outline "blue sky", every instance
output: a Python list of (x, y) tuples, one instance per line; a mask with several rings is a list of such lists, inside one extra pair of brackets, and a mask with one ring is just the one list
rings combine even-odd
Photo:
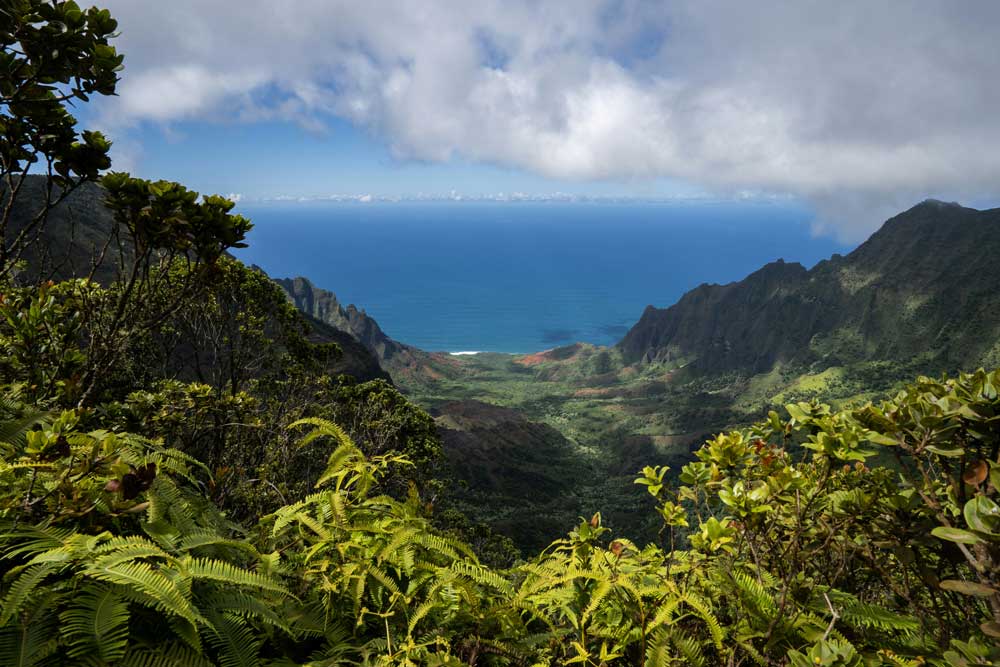
[(146, 121), (129, 129), (127, 139), (135, 152), (124, 159), (138, 176), (182, 181), (205, 192), (238, 193), (247, 199), (265, 199), (284, 196), (309, 198), (334, 194), (349, 195), (368, 194), (378, 197), (450, 196), (453, 192), (466, 196), (521, 193), (540, 197), (557, 193), (596, 197), (632, 197), (653, 198), (706, 196), (704, 189), (664, 178), (620, 180), (563, 180), (550, 178), (522, 169), (456, 159), (445, 162), (395, 158), (384, 141), (340, 118), (326, 117), (322, 131), (286, 121), (239, 122), (226, 120), (177, 122), (168, 126)]
[(978, 204), (996, 202), (1000, 180), (1000, 49), (996, 48), (1000, 3), (989, 0), (911, 2), (738, 0), (478, 0), (474, 2), (386, 0), (172, 0), (168, 2), (109, 0), (104, 3), (118, 19), (126, 65), (116, 98), (93, 101), (81, 114), (88, 125), (104, 130), (115, 142), (115, 166), (146, 176), (179, 179), (195, 188), (256, 198), (342, 194), (386, 196), (565, 192), (589, 196), (775, 198), (801, 201), (815, 211), (815, 229), (848, 240), (860, 240), (890, 215), (929, 196)]

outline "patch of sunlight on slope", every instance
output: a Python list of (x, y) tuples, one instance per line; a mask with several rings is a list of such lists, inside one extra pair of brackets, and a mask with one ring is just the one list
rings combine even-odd
[(839, 273), (839, 281), (843, 289), (850, 294), (854, 294), (858, 291), (882, 278), (881, 273), (860, 270), (854, 267), (843, 267)]

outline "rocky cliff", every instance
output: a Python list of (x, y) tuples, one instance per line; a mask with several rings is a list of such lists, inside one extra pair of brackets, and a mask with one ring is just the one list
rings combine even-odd
[(447, 355), (430, 353), (394, 340), (384, 333), (376, 321), (363, 310), (353, 305), (343, 306), (333, 292), (317, 287), (306, 277), (276, 279), (284, 289), (298, 309), (313, 318), (337, 329), (348, 333), (378, 359), (381, 366), (398, 379), (404, 376), (415, 381), (437, 378), (450, 372), (456, 362)]

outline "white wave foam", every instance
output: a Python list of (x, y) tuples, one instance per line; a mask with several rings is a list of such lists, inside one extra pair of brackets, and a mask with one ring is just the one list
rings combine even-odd
[(456, 351), (448, 353), (451, 355), (457, 356), (464, 355), (474, 355), (481, 354), (481, 351)]

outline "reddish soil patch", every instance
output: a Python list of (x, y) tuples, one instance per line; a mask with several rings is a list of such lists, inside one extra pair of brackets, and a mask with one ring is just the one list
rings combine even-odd
[(547, 351), (540, 352), (526, 355), (514, 360), (517, 363), (529, 367), (538, 365), (550, 361), (550, 358), (546, 356)]

